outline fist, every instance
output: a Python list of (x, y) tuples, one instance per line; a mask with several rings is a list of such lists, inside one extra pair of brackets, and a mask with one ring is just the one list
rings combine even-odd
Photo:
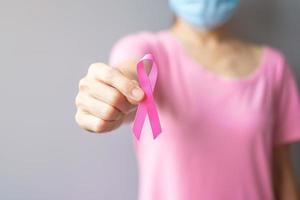
[(77, 108), (75, 119), (79, 126), (88, 131), (98, 133), (103, 133), (108, 132), (117, 128), (121, 125), (125, 117), (135, 110), (138, 103), (144, 98), (144, 92), (139, 86), (137, 80), (132, 80), (123, 73), (117, 68), (112, 67), (102, 63), (95, 63), (90, 66), (86, 75), (79, 82), (79, 91), (76, 97), (75, 104)]

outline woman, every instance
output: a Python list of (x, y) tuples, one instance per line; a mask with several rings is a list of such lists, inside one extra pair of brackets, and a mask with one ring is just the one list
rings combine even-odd
[(269, 46), (242, 41), (230, 34), (226, 25), (238, 6), (238, 0), (169, 0), (170, 6), (176, 17), (176, 21), (169, 29), (156, 32), (145, 31), (123, 37), (113, 47), (108, 64), (98, 63), (91, 65), (86, 76), (80, 82), (80, 90), (75, 102), (78, 108), (76, 120), (83, 129), (98, 133), (106, 133), (117, 128), (124, 122), (132, 122), (136, 106), (145, 96), (138, 83), (136, 73), (136, 63), (146, 53), (152, 53), (159, 68), (158, 79), (155, 87), (154, 94), (163, 131), (154, 141), (151, 135), (151, 129), (148, 123), (145, 124), (140, 141), (134, 140), (139, 166), (139, 200), (146, 200), (258, 200), (283, 199), (294, 200), (299, 199), (289, 156), (289, 144), (300, 139), (300, 109), (299, 94), (294, 75), (283, 54), (278, 50)]

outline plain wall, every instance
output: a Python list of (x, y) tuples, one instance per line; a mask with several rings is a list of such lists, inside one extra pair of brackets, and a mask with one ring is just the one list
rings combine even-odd
[[(137, 168), (132, 143), (132, 136), (128, 126), (124, 126), (110, 134), (102, 135), (94, 135), (81, 130), (74, 121), (75, 108), (74, 101), (78, 88), (78, 81), (86, 72), (89, 65), (94, 62), (107, 62), (110, 49), (116, 40), (126, 34), (142, 30), (156, 31), (168, 27), (171, 21), (172, 15), (168, 9), (167, 0), (129, 0), (115, 1), (93, 0), (78, 1), (74, 0), (48, 0), (6, 1), (2, 0), (0, 8), (0, 89), (1, 93), (0, 106), (0, 200), (64, 200), (68, 199), (79, 200), (131, 200), (136, 199), (138, 186)], [(285, 53), (295, 71), (299, 84), (300, 76), (300, 60), (299, 56), (300, 42), (300, 23), (300, 0), (243, 0), (241, 7), (231, 24), (237, 34), (243, 37), (254, 41), (267, 43), (281, 49)], [(300, 145), (293, 145), (293, 158), (299, 182), (300, 172)]]

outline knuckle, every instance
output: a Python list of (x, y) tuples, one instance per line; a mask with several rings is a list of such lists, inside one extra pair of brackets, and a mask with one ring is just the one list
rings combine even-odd
[(78, 86), (80, 91), (84, 90), (88, 88), (88, 81), (84, 78), (83, 78), (79, 81), (79, 85)]
[(89, 73), (95, 74), (93, 73), (100, 71), (98, 70), (102, 70), (106, 68), (106, 65), (103, 63), (94, 63), (90, 65), (88, 70), (88, 74)]
[(80, 99), (79, 100), (79, 95), (78, 93), (75, 99), (75, 106), (78, 107), (79, 107), (79, 103)]
[(113, 90), (111, 94), (111, 99), (110, 97), (112, 105), (116, 105), (121, 102), (122, 97), (121, 93), (115, 90)]
[(108, 120), (112, 115), (113, 117), (114, 111), (114, 109), (108, 106), (107, 107), (103, 107), (102, 110), (103, 116), (105, 120)]
[(78, 107), (82, 107), (82, 99), (80, 94), (77, 94), (76, 98), (75, 99), (75, 106)]
[(77, 111), (74, 118), (75, 118), (75, 122), (81, 127), (83, 126), (81, 121), (80, 118), (81, 120), (80, 113)]
[(101, 74), (102, 78), (104, 81), (109, 83), (113, 81), (112, 80), (116, 77), (116, 72), (113, 68), (109, 67), (107, 68), (104, 70), (103, 70)]
[(105, 122), (104, 121), (100, 121), (100, 120), (96, 123), (95, 128), (95, 132), (98, 133), (104, 133), (105, 131)]
[(100, 68), (100, 64), (98, 63), (94, 63), (90, 65), (88, 71), (89, 75), (90, 74), (96, 73), (94, 72)]

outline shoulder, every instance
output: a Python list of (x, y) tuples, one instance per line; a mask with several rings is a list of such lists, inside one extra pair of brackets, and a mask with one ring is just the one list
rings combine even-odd
[(265, 47), (268, 52), (268, 58), (269, 62), (270, 62), (278, 67), (281, 67), (282, 68), (285, 63), (286, 61), (287, 63), (287, 60), (284, 52), (281, 50), (275, 47), (271, 46), (267, 46)]
[(234, 44), (234, 47), (239, 47), (236, 49), (245, 49), (246, 51), (247, 52), (257, 56), (254, 57), (261, 57), (262, 53), (264, 57), (268, 64), (272, 64), (278, 66), (282, 65), (286, 60), (285, 54), (279, 49), (270, 45), (261, 43), (255, 43), (250, 41), (246, 41), (238, 38), (239, 39), (234, 38), (232, 43)]
[(268, 62), (270, 66), (270, 70), (272, 77), (271, 77), (273, 81), (273, 86), (276, 92), (280, 92), (281, 91), (287, 87), (292, 84), (296, 85), (296, 81), (297, 79), (295, 75), (294, 70), (291, 66), (284, 52), (277, 48), (268, 46)]
[(289, 63), (287, 58), (284, 52), (278, 48), (267, 44), (260, 44), (247, 42), (246, 45), (247, 45), (251, 48), (249, 49), (254, 49), (254, 52), (261, 52), (262, 54), (260, 61), (264, 74), (265, 77), (270, 81), (272, 86), (277, 91), (279, 87), (279, 89), (289, 81), (295, 78), (293, 70)]
[(266, 46), (267, 56), (267, 64), (269, 64), (271, 68), (270, 70), (271, 70), (276, 82), (280, 82), (284, 78), (287, 73), (291, 73), (292, 71), (287, 58), (284, 52), (281, 50), (275, 47), (270, 46)]
[(121, 44), (140, 45), (147, 45), (149, 46), (157, 40), (160, 32), (157, 32), (145, 30), (143, 30), (136, 32), (132, 33), (128, 33), (121, 37), (117, 39), (114, 45), (115, 46)]
[(109, 63), (112, 64), (116, 65), (115, 64), (120, 62), (120, 61), (132, 58), (135, 59), (139, 58), (148, 53), (150, 53), (158, 57), (160, 49), (159, 44), (161, 40), (161, 36), (164, 31), (165, 30), (155, 31), (142, 30), (140, 31), (126, 34), (116, 40), (112, 46), (110, 53), (109, 59)]
[(156, 39), (158, 37), (158, 33), (156, 32), (147, 31), (143, 30), (138, 32), (125, 34), (117, 39), (116, 40), (112, 46), (110, 52), (109, 59), (108, 61), (110, 65), (117, 65), (125, 60), (136, 60), (140, 58), (144, 55), (148, 53), (153, 53), (155, 45)]

